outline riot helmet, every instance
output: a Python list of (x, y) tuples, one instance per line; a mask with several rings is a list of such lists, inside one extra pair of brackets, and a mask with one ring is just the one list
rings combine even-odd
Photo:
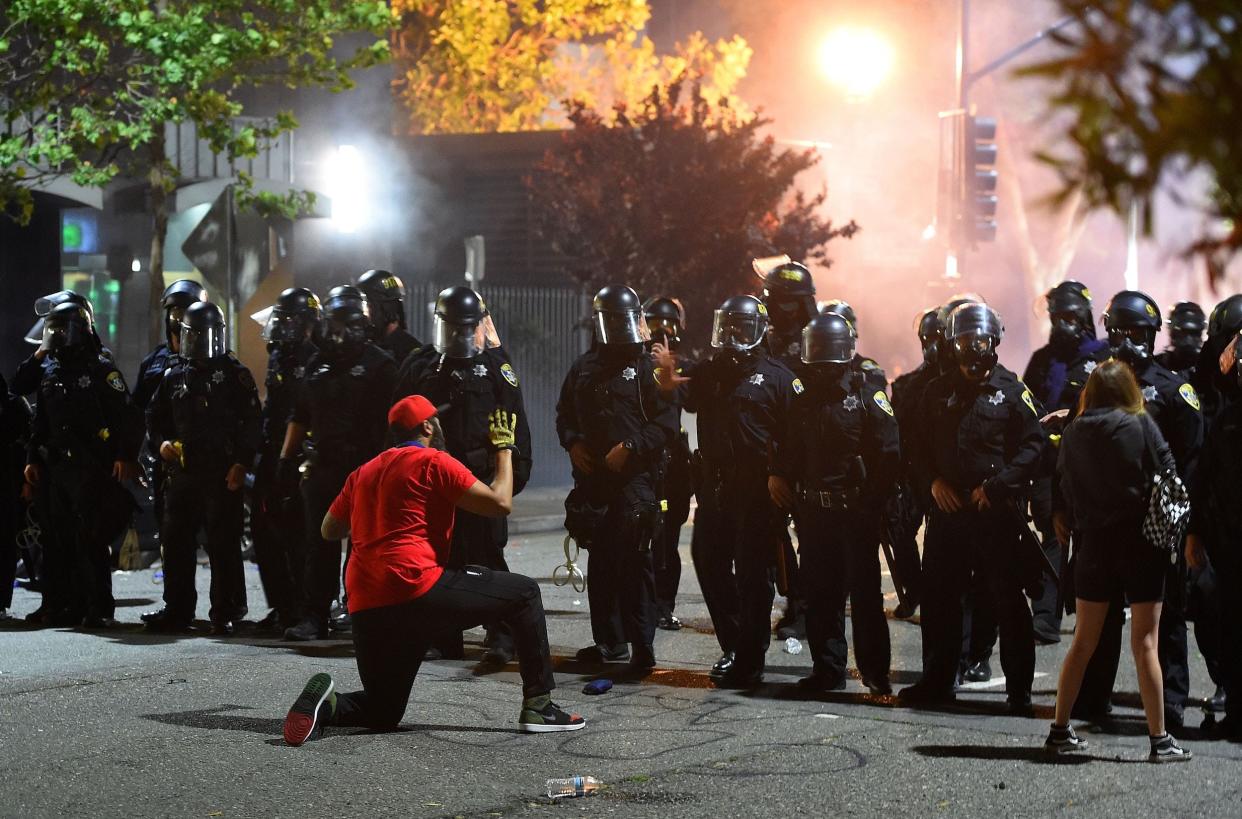
[(988, 377), (998, 362), (997, 348), (1003, 337), (1004, 329), (1000, 315), (987, 305), (976, 303), (964, 303), (950, 313), (945, 333), (952, 346), (954, 357), (962, 374), (971, 380), (980, 381)]
[(1209, 318), (1207, 330), (1209, 339), (1224, 337), (1227, 344), (1229, 338), (1242, 330), (1242, 294), (1236, 294), (1225, 299), (1216, 305)]
[(853, 307), (846, 302), (839, 299), (834, 299), (822, 303), (819, 307), (819, 312), (821, 315), (834, 314), (843, 317), (848, 323), (857, 337), (857, 320), (856, 313)]
[(665, 344), (669, 349), (675, 349), (679, 346), (684, 326), (684, 313), (679, 303), (669, 297), (652, 297), (643, 304), (643, 313), (651, 340)]
[(969, 304), (985, 304), (984, 300), (980, 295), (968, 292), (954, 295), (937, 309), (936, 316), (936, 322), (939, 327), (936, 345), (937, 349), (935, 357), (942, 373), (951, 371), (954, 367), (954, 349), (951, 337), (947, 335), (949, 318), (953, 311), (961, 306)]
[(323, 317), (321, 322), (320, 345), (323, 352), (330, 357), (347, 357), (359, 354), (367, 341), (370, 325), (370, 315), (367, 297), (356, 286), (345, 285), (332, 288), (323, 306)]
[(482, 297), (469, 286), (461, 285), (442, 289), (435, 302), (433, 326), (433, 346), (437, 353), (452, 359), (469, 359), (482, 352), (486, 345), (482, 325), (483, 321), (489, 314)]
[(768, 309), (773, 332), (784, 337), (795, 336), (816, 313), (814, 280), (809, 270), (804, 264), (790, 261), (778, 265), (763, 275), (763, 300)]
[(86, 310), (92, 336), (98, 345), (102, 347), (95, 332), (93, 317), (93, 306), (87, 298), (73, 291), (67, 290), (62, 290), (37, 298), (34, 303), (34, 312), (37, 319), (26, 334), (25, 339), (29, 344), (40, 345), (45, 341), (46, 316), (58, 305), (68, 303), (80, 306)]
[(718, 349), (741, 351), (750, 351), (761, 343), (769, 327), (768, 311), (765, 304), (754, 296), (746, 295), (729, 297), (715, 310), (711, 342), (711, 346)]
[(367, 271), (359, 277), (357, 287), (367, 297), (371, 313), (370, 318), (374, 328), (381, 337), (385, 333), (389, 324), (396, 321), (401, 329), (406, 326), (404, 307), (405, 289), (401, 279), (387, 270), (373, 269)]
[(42, 338), (42, 345), (53, 354), (62, 355), (76, 352), (85, 349), (93, 338), (91, 332), (91, 318), (87, 308), (77, 302), (65, 300), (52, 307), (43, 319)]
[(808, 364), (846, 364), (853, 360), (856, 350), (856, 336), (850, 323), (845, 317), (835, 313), (825, 313), (812, 318), (802, 331), (801, 358), (802, 362)]
[(619, 345), (640, 343), (645, 340), (646, 335), (641, 302), (633, 289), (624, 285), (607, 285), (598, 291), (593, 301), (593, 314), (597, 341), (603, 345)]
[(1195, 361), (1202, 346), (1204, 332), (1207, 324), (1206, 315), (1200, 306), (1193, 302), (1178, 302), (1170, 311), (1168, 316), (1169, 350), (1175, 357), (1184, 361), (1189, 365)]
[(180, 356), (194, 361), (203, 362), (226, 354), (229, 348), (224, 316), (219, 307), (210, 302), (200, 301), (192, 304), (186, 308), (181, 320), (180, 343)]
[(164, 291), (160, 301), (165, 314), (165, 330), (166, 338), (171, 346), (174, 337), (179, 340), (181, 330), (181, 322), (186, 309), (196, 303), (208, 301), (208, 295), (205, 287), (198, 282), (188, 279), (180, 279), (170, 284)]
[(937, 309), (933, 308), (924, 311), (916, 320), (916, 332), (919, 340), (924, 362), (929, 366), (934, 366), (937, 360), (942, 332), (942, 327), (939, 321)]
[(1050, 344), (1055, 348), (1070, 352), (1076, 351), (1085, 338), (1095, 338), (1095, 331), (1091, 309), (1092, 299), (1090, 290), (1080, 282), (1067, 279), (1048, 290), (1044, 297), (1051, 327), (1050, 332)]
[(1155, 302), (1144, 293), (1128, 290), (1117, 293), (1111, 300), (1103, 317), (1113, 355), (1134, 366), (1152, 356), (1156, 336), (1162, 325), (1160, 312)]
[(283, 290), (269, 312), (263, 327), (262, 336), (269, 346), (269, 350), (284, 345), (295, 345), (306, 339), (319, 323), (322, 313), (322, 306), (317, 296), (309, 288), (297, 287)]

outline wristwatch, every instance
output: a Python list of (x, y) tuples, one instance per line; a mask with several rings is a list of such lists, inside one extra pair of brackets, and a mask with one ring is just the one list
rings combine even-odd
[(636, 450), (636, 446), (633, 440), (629, 439), (622, 442), (622, 447), (632, 452)]

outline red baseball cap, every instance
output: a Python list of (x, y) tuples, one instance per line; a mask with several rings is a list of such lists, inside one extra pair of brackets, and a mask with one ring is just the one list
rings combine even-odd
[(421, 395), (411, 395), (400, 400), (388, 411), (388, 425), (402, 427), (406, 429), (414, 429), (427, 420), (437, 415), (437, 409), (428, 399)]

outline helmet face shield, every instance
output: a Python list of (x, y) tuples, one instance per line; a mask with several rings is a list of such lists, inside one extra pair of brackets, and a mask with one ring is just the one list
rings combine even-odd
[(971, 332), (955, 337), (953, 343), (954, 355), (960, 366), (969, 377), (976, 378), (986, 377), (997, 364), (998, 358), (996, 350), (998, 339), (991, 335)]
[(767, 327), (767, 319), (761, 315), (729, 312), (718, 309), (714, 313), (713, 327), (711, 339), (711, 347), (720, 349), (749, 350), (759, 345), (762, 340)]
[(53, 320), (44, 322), (42, 337), (42, 343), (45, 348), (52, 351), (68, 350), (84, 345), (88, 340), (89, 332), (84, 323), (57, 321)]
[(456, 359), (470, 359), (485, 349), (485, 335), (481, 323), (458, 324), (450, 323), (437, 313), (434, 318), (433, 327), (433, 347), (440, 355)]
[(647, 328), (640, 309), (621, 312), (595, 311), (594, 316), (596, 337), (599, 343), (606, 345), (640, 343), (648, 339)]
[(199, 329), (192, 328), (183, 323), (181, 327), (180, 338), (180, 355), (193, 360), (202, 361), (208, 360), (225, 354), (228, 349), (228, 343), (227, 334), (223, 326), (211, 326)]
[(803, 329), (801, 349), (801, 361), (808, 364), (822, 363), (841, 364), (850, 363), (855, 355), (856, 343), (852, 335), (841, 337), (833, 337), (814, 332), (810, 326)]
[(359, 314), (349, 318), (341, 318), (331, 317), (324, 320), (322, 328), (321, 340), (323, 349), (328, 352), (348, 352), (361, 350), (368, 337), (369, 320), (367, 316)]
[(262, 336), (265, 341), (271, 343), (282, 343), (299, 341), (304, 333), (304, 325), (301, 317), (277, 308), (272, 310), (267, 319), (262, 330)]

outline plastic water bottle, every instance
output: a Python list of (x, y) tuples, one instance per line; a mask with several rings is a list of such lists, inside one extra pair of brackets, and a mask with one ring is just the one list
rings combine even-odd
[(787, 654), (795, 655), (801, 653), (803, 646), (797, 637), (790, 637), (786, 639), (784, 649)]
[(548, 779), (546, 783), (546, 791), (549, 798), (583, 797), (596, 792), (602, 787), (602, 783), (597, 779), (591, 776), (575, 776), (573, 777)]

